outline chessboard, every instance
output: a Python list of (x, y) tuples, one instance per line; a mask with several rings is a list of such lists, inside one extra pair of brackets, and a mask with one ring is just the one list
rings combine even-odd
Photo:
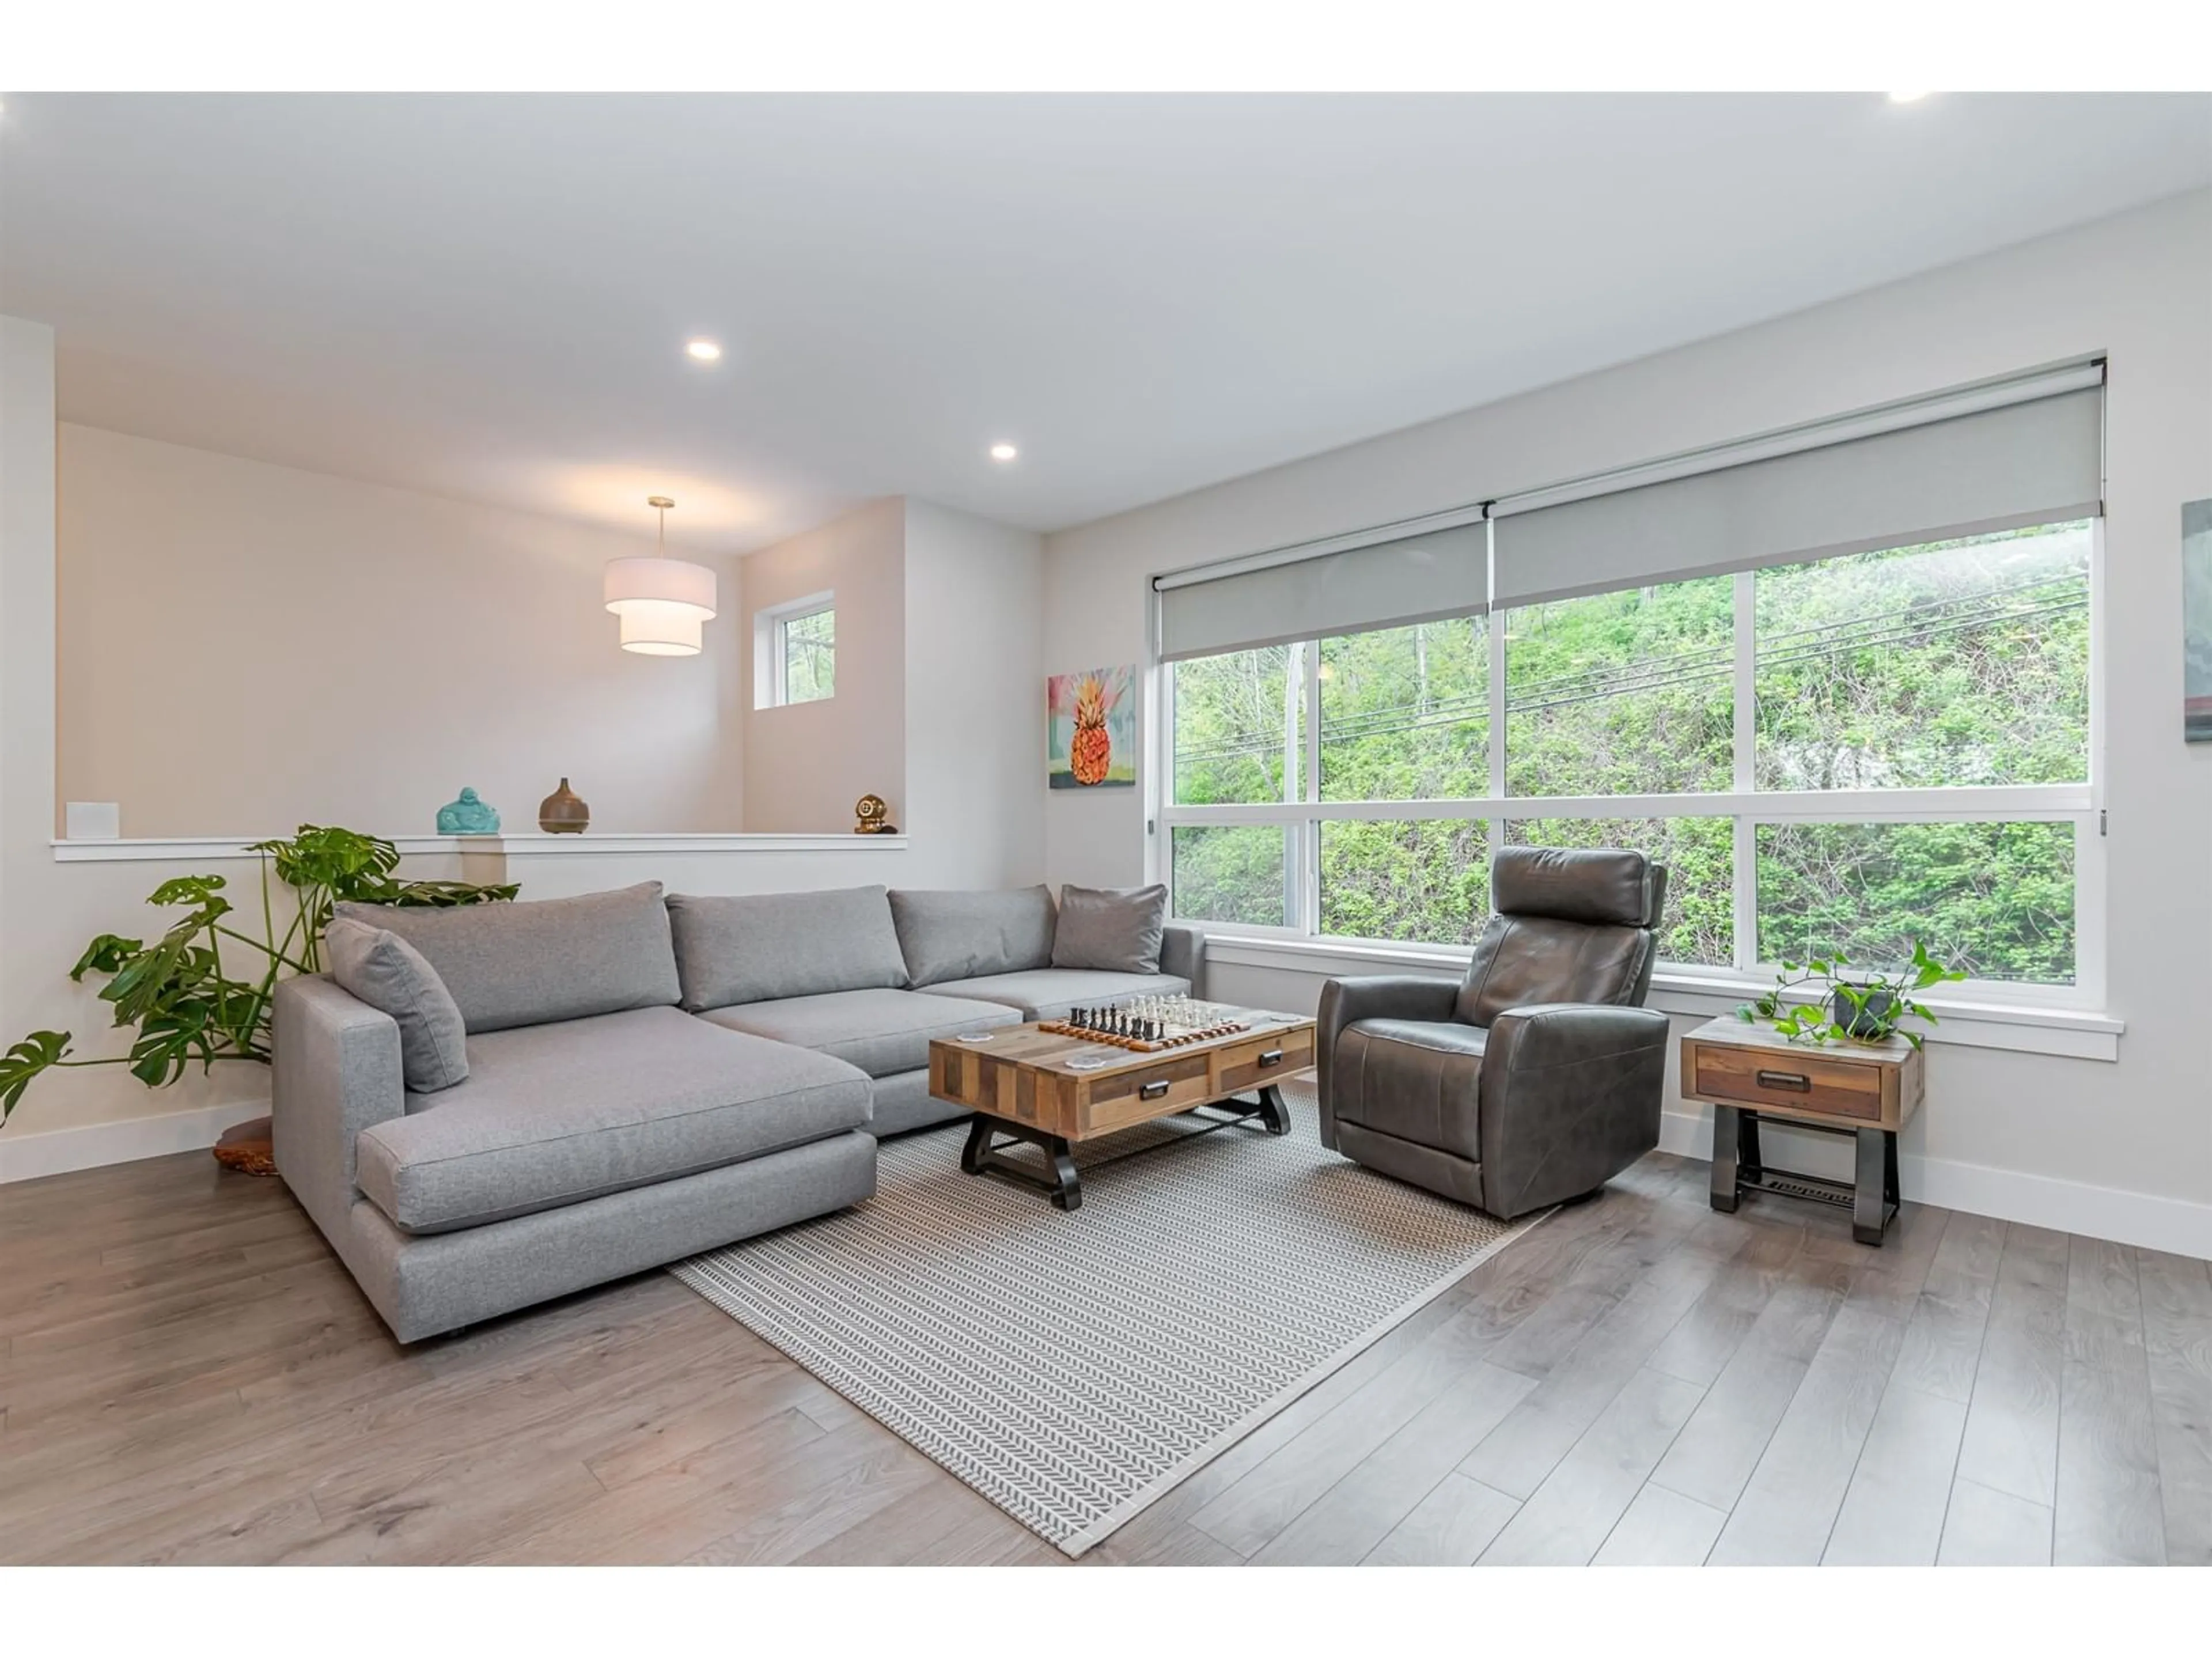
[(1249, 1022), (1234, 1018), (1235, 1010), (1182, 997), (1137, 998), (1104, 1008), (1074, 1008), (1066, 1020), (1038, 1022), (1037, 1030), (1145, 1053), (1163, 1052), (1250, 1030)]

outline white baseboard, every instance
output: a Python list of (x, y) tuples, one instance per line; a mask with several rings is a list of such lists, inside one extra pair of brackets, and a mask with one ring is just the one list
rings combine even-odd
[[(1905, 1155), (1900, 1161), (1901, 1182), (1909, 1198), (1942, 1207), (2204, 1259), (2212, 1259), (2212, 1206), (1979, 1165)], [(0, 1184), (213, 1146), (224, 1129), (267, 1111), (266, 1100), (250, 1098), (232, 1103), (29, 1134), (0, 1132)], [(1660, 1150), (1705, 1162), (1711, 1157), (1711, 1117), (1671, 1111), (1662, 1116)]]
[(210, 1147), (228, 1127), (268, 1112), (268, 1100), (250, 1097), (238, 1102), (115, 1121), (26, 1133), (0, 1130), (0, 1184)]
[[(1908, 1200), (1987, 1217), (2212, 1261), (2212, 1205), (2127, 1192), (2046, 1176), (1905, 1154), (1900, 1157), (1900, 1185)], [(1660, 1150), (1702, 1161), (1711, 1160), (1711, 1115), (1669, 1111), (1662, 1118)]]

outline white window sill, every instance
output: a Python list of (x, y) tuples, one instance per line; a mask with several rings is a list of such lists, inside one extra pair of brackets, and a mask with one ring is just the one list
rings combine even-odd
[[(498, 854), (507, 857), (781, 853), (882, 852), (904, 850), (908, 843), (905, 835), (804, 834), (521, 834), (481, 836), (390, 836), (402, 855)], [(250, 860), (257, 857), (243, 837), (186, 837), (183, 838), (52, 841), (52, 856), (57, 863), (131, 861), (189, 862)]]
[[(2101, 1012), (2054, 1006), (1929, 999), (1940, 1023), (1925, 1036), (1930, 1044), (1993, 1049), (2116, 1062), (2125, 1023)], [(1463, 973), (1472, 952), (1461, 949), (1311, 939), (1288, 934), (1224, 933), (1206, 927), (1208, 962), (1334, 977), (1410, 971), (1456, 978)], [(1656, 974), (1649, 1005), (1668, 1013), (1704, 1018), (1726, 1014), (1770, 988), (1769, 983), (1721, 972), (1697, 974), (1677, 970)]]

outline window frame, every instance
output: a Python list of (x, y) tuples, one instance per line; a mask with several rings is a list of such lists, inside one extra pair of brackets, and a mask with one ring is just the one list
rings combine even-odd
[[(789, 695), (788, 631), (791, 625), (830, 612), (833, 616), (836, 607), (833, 589), (761, 609), (754, 614), (755, 710), (797, 706), (835, 699), (834, 666), (832, 689), (828, 694), (793, 701)], [(834, 665), (836, 647), (834, 633), (830, 649)]]
[(1297, 798), (1281, 802), (1187, 805), (1174, 801), (1175, 664), (1158, 660), (1159, 607), (1155, 595), (1145, 679), (1154, 717), (1147, 771), (1147, 872), (1174, 894), (1174, 830), (1190, 825), (1277, 824), (1289, 827), (1297, 878), (1285, 884), (1294, 902), (1285, 927), (1201, 921), (1208, 933), (1465, 959), (1466, 947), (1324, 934), (1319, 931), (1321, 824), (1340, 820), (1487, 819), (1488, 846), (1503, 846), (1506, 823), (1538, 819), (1727, 817), (1734, 823), (1733, 891), (1734, 960), (1727, 967), (1661, 960), (1659, 972), (1672, 980), (1715, 985), (1770, 981), (1780, 964), (1757, 959), (1756, 843), (1759, 827), (1771, 823), (2065, 822), (2074, 824), (2075, 981), (2067, 985), (1968, 979), (1946, 994), (1959, 1000), (2027, 1009), (2102, 1009), (2106, 990), (2106, 884), (2105, 778), (2105, 525), (2101, 514), (2089, 521), (2087, 780), (2075, 783), (1832, 791), (1754, 789), (1756, 749), (1754, 569), (1735, 572), (1732, 786), (1728, 791), (1628, 796), (1515, 796), (1506, 793), (1505, 630), (1494, 611), (1485, 643), (1489, 654), (1489, 793), (1474, 799), (1328, 802), (1320, 799), (1321, 702), (1317, 641), (1304, 641), (1292, 659), (1304, 679), (1304, 734)]

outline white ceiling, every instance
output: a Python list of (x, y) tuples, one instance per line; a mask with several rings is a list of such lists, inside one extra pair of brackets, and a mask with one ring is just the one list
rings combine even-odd
[[(776, 539), (866, 497), (906, 492), (1035, 529), (1059, 528), (1791, 310), (2212, 181), (2212, 98), (2197, 95), (1941, 95), (1909, 106), (1869, 95), (771, 96), (10, 96), (0, 120), (0, 308), (57, 325), (63, 418), (261, 459), (646, 530), (647, 492), (677, 495), (670, 538), (736, 551)], [(687, 336), (718, 338), (727, 356), (703, 370), (682, 354)], [(1022, 447), (1011, 467), (984, 457), (1000, 438)]]

